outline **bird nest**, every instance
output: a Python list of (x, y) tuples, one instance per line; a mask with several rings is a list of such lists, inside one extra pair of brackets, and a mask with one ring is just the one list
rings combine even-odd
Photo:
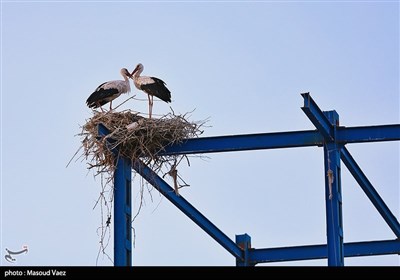
[[(133, 161), (140, 160), (160, 176), (171, 175), (175, 192), (179, 196), (178, 190), (182, 187), (189, 186), (178, 173), (177, 167), (184, 158), (190, 166), (188, 155), (166, 155), (162, 153), (167, 146), (182, 143), (187, 139), (197, 137), (203, 133), (202, 128), (207, 121), (192, 122), (188, 120), (188, 113), (184, 115), (177, 115), (173, 112), (158, 118), (149, 119), (141, 116), (137, 113), (130, 110), (120, 112), (109, 111), (104, 112), (93, 111), (93, 115), (81, 128), (81, 132), (77, 135), (81, 137), (81, 146), (71, 159), (67, 166), (81, 150), (82, 154), (78, 157), (86, 161), (89, 170), (93, 170), (95, 177), (99, 176), (101, 181), (101, 191), (93, 209), (99, 204), (101, 213), (101, 225), (97, 231), (100, 238), (100, 245), (96, 263), (101, 253), (105, 254), (111, 262), (112, 260), (106, 252), (111, 236), (110, 222), (111, 223), (114, 194), (113, 182), (117, 159), (123, 157)], [(131, 222), (138, 216), (143, 202), (143, 192), (145, 183), (141, 179), (140, 188), (140, 202), (136, 213)], [(133, 227), (133, 246), (135, 243), (135, 231)]]
[[(197, 137), (204, 132), (201, 129), (206, 121), (196, 122), (191, 122), (187, 119), (187, 115), (175, 115), (173, 112), (156, 119), (151, 119), (145, 118), (130, 110), (126, 110), (121, 112), (100, 112), (94, 111), (94, 115), (83, 125), (81, 134), (82, 138), (83, 155), (87, 161), (88, 169), (95, 169), (95, 175), (106, 174), (107, 183), (112, 182), (114, 171), (116, 167), (116, 158), (121, 156), (129, 159), (133, 161), (140, 159), (147, 165), (157, 173), (164, 172), (163, 177), (167, 174), (171, 175), (174, 179), (175, 192), (183, 185), (179, 185), (177, 181), (176, 167), (186, 155), (167, 155), (161, 154), (167, 146), (182, 143), (185, 139)], [(99, 126), (104, 126), (109, 133), (105, 136), (100, 133)]]

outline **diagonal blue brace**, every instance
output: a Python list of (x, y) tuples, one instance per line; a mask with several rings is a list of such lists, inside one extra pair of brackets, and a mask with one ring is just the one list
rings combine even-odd
[(315, 102), (311, 97), (309, 93), (302, 93), (301, 95), (303, 96), (304, 100), (304, 106), (301, 108), (307, 116), (316, 127), (318, 130), (324, 137), (326, 141), (334, 141), (335, 137), (335, 135), (333, 127), (331, 123), (328, 119), (326, 115), (323, 113)]
[(370, 200), (381, 215), (388, 225), (393, 231), (398, 238), (400, 238), (400, 225), (398, 221), (375, 189), (349, 152), (344, 146), (341, 151), (341, 158), (345, 165), (361, 187)]
[(135, 160), (132, 166), (135, 171), (137, 172), (152, 185), (172, 203), (194, 222), (215, 240), (236, 258), (241, 260), (245, 259), (244, 258), (243, 250), (210, 221), (200, 212), (181, 196), (176, 194), (173, 188), (169, 185), (151, 169), (140, 160)]

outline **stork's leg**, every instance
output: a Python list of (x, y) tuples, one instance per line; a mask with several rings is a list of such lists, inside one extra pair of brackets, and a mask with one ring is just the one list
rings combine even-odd
[(149, 119), (151, 119), (152, 105), (151, 97), (149, 93), (148, 95), (149, 109)]
[(102, 112), (103, 114), (104, 112), (104, 111), (102, 107), (99, 103), (97, 103), (97, 107), (101, 107), (100, 108)]
[(112, 109), (112, 101), (110, 101), (110, 107), (109, 111), (113, 110)]
[(151, 94), (151, 100), (150, 113), (150, 119), (152, 115), (153, 101), (153, 97)]

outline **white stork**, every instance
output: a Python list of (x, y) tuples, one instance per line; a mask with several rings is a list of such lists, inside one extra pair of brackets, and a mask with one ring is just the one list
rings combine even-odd
[(106, 82), (98, 86), (95, 90), (89, 97), (86, 102), (89, 108), (96, 108), (100, 107), (103, 110), (101, 106), (110, 102), (110, 109), (111, 111), (112, 102), (115, 98), (119, 97), (122, 93), (126, 93), (130, 92), (130, 85), (128, 77), (132, 77), (126, 68), (121, 68), (120, 72), (124, 79), (125, 80), (118, 80)]
[(153, 77), (144, 76), (140, 76), (144, 68), (142, 64), (139, 63), (133, 71), (130, 77), (133, 79), (135, 87), (140, 90), (144, 91), (148, 95), (149, 107), (149, 117), (151, 120), (152, 113), (153, 101), (153, 97), (155, 96), (162, 100), (166, 102), (171, 102), (171, 93), (166, 86), (166, 83), (160, 79)]

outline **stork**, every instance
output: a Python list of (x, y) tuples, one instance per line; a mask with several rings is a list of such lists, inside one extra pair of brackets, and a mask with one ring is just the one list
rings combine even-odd
[(100, 107), (103, 112), (102, 106), (110, 102), (110, 112), (112, 108), (112, 101), (118, 97), (123, 93), (127, 93), (131, 91), (128, 77), (132, 77), (126, 68), (121, 68), (120, 72), (124, 79), (125, 80), (117, 80), (106, 82), (98, 86), (95, 90), (89, 97), (86, 102), (89, 108), (96, 108)]
[(152, 113), (153, 101), (153, 97), (155, 96), (162, 100), (166, 102), (171, 102), (171, 93), (166, 86), (166, 83), (160, 79), (153, 77), (144, 76), (140, 76), (144, 69), (143, 65), (139, 63), (133, 71), (130, 77), (133, 79), (135, 87), (140, 90), (144, 91), (148, 95), (149, 107), (149, 117), (151, 120)]

